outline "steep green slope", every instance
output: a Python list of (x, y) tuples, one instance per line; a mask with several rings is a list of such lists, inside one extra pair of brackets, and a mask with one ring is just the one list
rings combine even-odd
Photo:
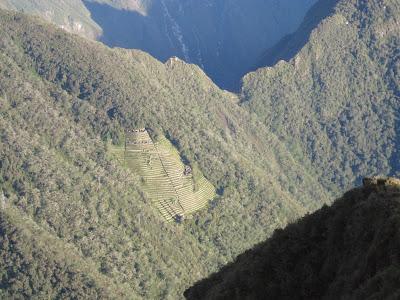
[(197, 284), (185, 293), (187, 299), (398, 299), (400, 295), (400, 185), (368, 186), (352, 190), (336, 201), (332, 207), (325, 207), (282, 230), (276, 231), (272, 238), (239, 256), (233, 264), (223, 268), (220, 272)]
[[(309, 41), (294, 58), (287, 62), (281, 60), (272, 68), (263, 68), (244, 76), (241, 99), (244, 107), (255, 114), (300, 157), (307, 157), (318, 171), (322, 182), (329, 187), (331, 180), (343, 187), (351, 185), (364, 174), (396, 174), (400, 170), (398, 161), (400, 94), (399, 90), (400, 6), (399, 1), (360, 1), (335, 1), (332, 15), (322, 21), (316, 29), (312, 31)], [(299, 42), (299, 36), (295, 34), (282, 44), (280, 57), (292, 57), (290, 52)], [(319, 18), (320, 10), (314, 10), (315, 15), (309, 14), (300, 29), (308, 28), (314, 22), (313, 18)], [(321, 0), (317, 7), (322, 8), (326, 3)]]
[(322, 20), (333, 14), (335, 8), (338, 0), (327, 0), (323, 1), (318, 1), (310, 8), (299, 27), (296, 31), (284, 37), (272, 47), (265, 51), (255, 66), (257, 68), (275, 65), (278, 61), (283, 60), (288, 61), (297, 55), (300, 50), (305, 46), (309, 40), (311, 32), (320, 24)]
[[(108, 291), (96, 289), (103, 277), (124, 294), (134, 293), (147, 298), (176, 298), (181, 296), (184, 288), (230, 261), (233, 257), (269, 236), (273, 230), (329, 201), (331, 197), (326, 187), (335, 192), (331, 181), (344, 185), (366, 172), (396, 172), (398, 168), (397, 139), (398, 111), (398, 3), (387, 0), (385, 9), (375, 1), (343, 1), (335, 6), (335, 13), (324, 21), (311, 35), (310, 41), (293, 61), (280, 63), (274, 68), (262, 69), (245, 77), (240, 106), (238, 96), (219, 90), (198, 67), (172, 59), (163, 64), (142, 52), (108, 48), (98, 43), (72, 36), (36, 19), (13, 13), (0, 12), (0, 188), (10, 209), (16, 209), (30, 222), (24, 223), (17, 218), (8, 222), (18, 229), (34, 222), (45, 235), (60, 240), (60, 245), (73, 245), (79, 259), (90, 262), (80, 275), (95, 281), (93, 290), (81, 295), (99, 295)], [(151, 127), (156, 135), (165, 136), (188, 164), (197, 165), (207, 179), (218, 189), (219, 197), (181, 226), (161, 221), (137, 175), (108, 156), (115, 146), (122, 143), (126, 129)], [(37, 290), (18, 282), (19, 290), (40, 295)], [(33, 280), (33, 273), (29, 271), (20, 281)], [(2, 286), (3, 294), (14, 292)], [(46, 272), (38, 270), (38, 276), (46, 277)], [(2, 254), (9, 256), (10, 249), (3, 249)], [(29, 260), (29, 249), (22, 254)], [(70, 266), (71, 258), (66, 258), (65, 265)], [(74, 286), (74, 281), (66, 282), (65, 286)], [(47, 253), (45, 248), (32, 253)], [(49, 288), (47, 295), (58, 292)]]
[(0, 263), (2, 270), (0, 274), (0, 299), (18, 299), (35, 297), (41, 299), (63, 299), (67, 298), (86, 299), (135, 298), (139, 296), (132, 290), (124, 290), (115, 286), (109, 278), (97, 271), (93, 262), (88, 259), (84, 259), (72, 244), (66, 243), (50, 234), (15, 208), (4, 205), (0, 211), (0, 248), (1, 256)]
[[(278, 139), (255, 118), (238, 106), (236, 96), (219, 90), (198, 67), (173, 59), (163, 65), (141, 51), (112, 50), (100, 44), (73, 36), (35, 19), (18, 14), (0, 12), (0, 98), (1, 104), (0, 125), (0, 186), (10, 206), (16, 208), (50, 235), (74, 246), (82, 259), (93, 261), (93, 273), (100, 272), (124, 292), (134, 291), (141, 296), (149, 298), (176, 298), (191, 283), (215, 270), (241, 252), (267, 237), (275, 228), (284, 226), (287, 222), (329, 201), (330, 196), (316, 180), (315, 171), (308, 165), (299, 163)], [(140, 178), (108, 157), (109, 142), (120, 144), (126, 129), (149, 127), (169, 139), (187, 162), (198, 167), (219, 192), (220, 196), (209, 207), (181, 226), (162, 223), (141, 186)]]
[[(8, 205), (17, 208), (24, 217), (32, 220), (49, 235), (74, 246), (83, 261), (93, 261), (92, 269), (87, 274), (101, 272), (125, 294), (131, 295), (131, 289), (141, 296), (159, 298), (176, 295), (183, 285), (204, 272), (204, 266), (192, 264), (193, 257), (202, 256), (201, 249), (190, 236), (183, 234), (180, 228), (165, 226), (139, 188), (138, 178), (106, 160), (106, 147), (97, 134), (75, 121), (72, 114), (74, 99), (63, 91), (42, 81), (32, 70), (18, 65), (3, 53), (0, 58), (1, 62), (2, 78), (0, 85), (2, 91), (0, 124), (1, 140), (0, 154), (1, 160), (1, 186)], [(37, 274), (28, 272), (26, 277), (17, 277), (16, 285), (21, 285), (20, 293), (31, 288), (22, 284), (24, 280), (35, 280), (35, 276), (47, 278), (46, 269), (40, 269)], [(29, 260), (40, 260), (40, 247)], [(11, 55), (21, 55), (16, 47)], [(59, 267), (66, 272), (67, 263)], [(32, 290), (34, 296), (38, 296), (40, 291)], [(10, 292), (6, 284), (4, 294)], [(14, 226), (22, 227), (26, 225), (18, 223)], [(49, 295), (57, 290), (49, 290)]]

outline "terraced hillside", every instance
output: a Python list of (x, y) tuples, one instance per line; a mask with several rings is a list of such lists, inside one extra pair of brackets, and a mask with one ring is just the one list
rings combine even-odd
[(127, 132), (124, 147), (112, 149), (117, 158), (136, 174), (140, 176), (143, 188), (164, 219), (168, 221), (175, 220), (179, 222), (186, 216), (206, 206), (208, 201), (215, 197), (215, 188), (200, 172), (183, 163), (179, 153), (173, 145), (162, 135), (155, 144), (146, 129), (139, 129)]

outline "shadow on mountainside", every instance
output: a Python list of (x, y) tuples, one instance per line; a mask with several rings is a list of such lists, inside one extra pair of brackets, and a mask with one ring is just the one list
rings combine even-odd
[(99, 40), (110, 47), (119, 47), (129, 49), (139, 49), (146, 52), (163, 63), (173, 56), (178, 57), (187, 63), (193, 63), (199, 65), (204, 71), (220, 88), (227, 89), (231, 91), (239, 91), (239, 83), (242, 71), (223, 70), (217, 66), (217, 62), (208, 61), (204, 63), (195, 61), (193, 50), (188, 53), (189, 49), (185, 49), (185, 46), (179, 46), (180, 42), (184, 43), (177, 38), (171, 30), (174, 30), (174, 24), (167, 24), (169, 16), (162, 10), (162, 5), (151, 5), (148, 10), (145, 16), (135, 11), (120, 9), (108, 5), (84, 0), (84, 4), (90, 12), (93, 20), (101, 27), (103, 31)]
[[(111, 47), (118, 47), (132, 49), (140, 49), (148, 53), (159, 60), (164, 61), (169, 58), (171, 52), (178, 52), (173, 48), (173, 44), (165, 38), (165, 34), (156, 27), (152, 21), (152, 16), (160, 13), (151, 8), (147, 15), (143, 15), (135, 11), (114, 8), (110, 5), (87, 1), (83, 0), (84, 4), (90, 12), (92, 18), (103, 30), (100, 41)], [(164, 47), (158, 47), (161, 43)]]
[[(281, 13), (279, 20), (271, 21), (251, 21), (255, 20), (267, 20), (274, 19), (274, 15), (269, 11), (270, 7), (263, 5), (261, 13), (254, 10), (244, 11), (225, 8), (211, 9), (200, 9), (196, 5), (187, 10), (188, 15), (183, 19), (176, 13), (177, 7), (158, 3), (150, 6), (145, 14), (134, 11), (119, 9), (107, 4), (83, 0), (86, 7), (90, 12), (93, 20), (102, 28), (103, 32), (100, 41), (111, 47), (118, 47), (143, 50), (163, 62), (174, 55), (189, 63), (198, 64), (220, 88), (236, 92), (240, 92), (242, 76), (253, 70), (253, 65), (261, 66), (266, 65), (263, 61), (275, 61), (273, 57), (284, 48), (277, 46), (275, 51), (265, 51), (279, 41), (287, 33), (296, 29), (309, 7), (302, 12), (294, 13), (294, 9), (288, 10), (292, 15), (285, 16), (288, 20), (297, 19), (296, 26), (288, 30), (291, 21), (278, 21), (284, 18)], [(294, 37), (303, 42), (297, 42), (294, 51), (298, 51), (305, 43), (310, 32), (324, 16), (328, 15), (335, 1), (328, 0), (328, 4), (320, 2), (313, 10), (311, 21), (303, 21), (303, 27), (304, 33), (300, 30), (290, 36), (289, 41)], [(302, 11), (298, 4), (291, 4), (291, 7), (296, 7), (298, 11)], [(265, 54), (262, 63), (258, 63), (260, 55)], [(226, 13), (226, 15), (218, 15), (217, 11)], [(298, 33), (302, 38), (295, 37)], [(282, 34), (277, 33), (282, 29)]]
[(234, 263), (224, 267), (218, 272), (199, 282), (185, 292), (185, 297), (192, 300), (203, 299), (399, 299), (400, 291), (400, 189), (399, 180), (391, 179), (395, 184), (374, 185), (371, 179), (363, 188), (354, 189), (346, 193), (330, 207), (325, 206), (318, 211), (281, 230), (277, 230), (271, 238), (239, 256)]

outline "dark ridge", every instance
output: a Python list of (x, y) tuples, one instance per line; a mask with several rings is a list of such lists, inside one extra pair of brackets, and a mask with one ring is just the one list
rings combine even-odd
[(185, 292), (186, 299), (399, 299), (400, 295), (400, 185), (397, 179), (385, 180), (367, 177), (364, 181), (364, 187), (351, 190), (329, 207), (325, 206), (315, 213), (306, 217), (282, 230), (277, 230), (270, 239), (239, 256), (236, 261), (210, 277), (199, 282)]
[[(395, 144), (396, 142), (396, 146), (394, 151), (389, 159), (390, 161), (391, 171), (391, 175), (395, 176), (400, 177), (400, 139), (396, 139)], [(397, 117), (395, 125), (395, 131), (398, 132), (400, 131), (400, 112), (397, 112)], [(400, 99), (400, 98), (397, 98), (396, 101)]]

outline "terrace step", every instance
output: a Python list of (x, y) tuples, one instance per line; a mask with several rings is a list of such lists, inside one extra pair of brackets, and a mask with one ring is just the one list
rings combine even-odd
[(177, 216), (190, 214), (202, 208), (207, 205), (208, 201), (215, 197), (215, 188), (202, 176), (197, 177), (197, 191), (194, 190), (193, 174), (184, 174), (186, 166), (182, 163), (178, 150), (165, 138), (160, 136), (159, 142), (154, 143), (146, 129), (140, 129), (127, 132), (126, 137), (125, 150), (117, 152), (122, 159), (129, 168), (141, 177), (143, 183), (142, 187), (149, 199), (157, 209), (161, 217), (168, 222), (176, 220)]

